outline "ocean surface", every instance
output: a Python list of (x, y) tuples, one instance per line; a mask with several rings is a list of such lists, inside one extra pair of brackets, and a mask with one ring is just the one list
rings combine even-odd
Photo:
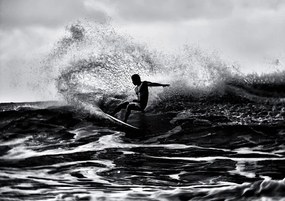
[[(285, 200), (285, 71), (276, 71), (265, 74), (255, 74), (245, 75), (235, 66), (223, 61), (220, 57), (188, 46), (177, 55), (168, 55), (149, 50), (145, 46), (136, 44), (132, 39), (118, 34), (109, 26), (81, 22), (67, 27), (67, 35), (58, 41), (52, 51), (43, 61), (43, 78), (37, 87), (46, 90), (48, 85), (54, 85), (61, 97), (61, 101), (26, 102), (20, 103), (0, 103), (0, 199), (4, 201), (18, 200), (51, 201), (118, 201), (139, 200), (143, 201), (234, 200)], [(171, 84), (168, 88), (150, 88), (150, 99), (145, 113), (133, 112), (127, 123), (141, 128), (138, 130), (129, 129), (109, 119), (104, 113), (111, 113), (120, 102), (135, 98), (130, 76), (135, 73), (139, 73), (143, 80)], [(116, 117), (122, 118), (124, 111)]]
[(283, 104), (238, 103), (218, 103), (192, 102), (184, 103), (185, 108), (166, 108), (162, 111), (158, 106), (143, 114), (134, 113), (130, 117), (129, 123), (141, 127), (142, 131), (129, 130), (101, 117), (95, 116), (69, 105), (57, 102), (39, 102), (37, 103), (11, 103), (0, 105), (0, 154), (0, 187), (1, 200), (160, 200), (285, 200), (285, 159), (284, 142), (285, 128), (284, 119), (285, 113)]

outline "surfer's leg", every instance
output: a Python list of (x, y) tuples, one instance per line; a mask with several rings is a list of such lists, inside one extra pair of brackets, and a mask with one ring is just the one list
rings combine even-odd
[(129, 102), (125, 102), (121, 104), (117, 106), (117, 107), (112, 114), (113, 115), (114, 115), (120, 111), (121, 110), (127, 108), (127, 107), (129, 104)]
[(125, 116), (124, 122), (127, 122), (129, 116), (131, 112), (131, 110), (136, 110), (141, 111), (141, 109), (139, 105), (138, 104), (134, 104), (130, 103), (132, 104), (128, 104)]

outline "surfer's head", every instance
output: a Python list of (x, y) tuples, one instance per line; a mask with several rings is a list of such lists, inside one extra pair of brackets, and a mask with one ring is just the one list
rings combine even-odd
[(134, 85), (140, 85), (141, 83), (141, 79), (139, 75), (137, 74), (133, 74), (131, 77), (132, 81)]

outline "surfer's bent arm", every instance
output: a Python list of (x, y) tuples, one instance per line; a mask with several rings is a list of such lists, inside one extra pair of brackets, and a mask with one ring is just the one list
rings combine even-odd
[(147, 85), (150, 87), (160, 87), (158, 86), (166, 87), (171, 85), (168, 84), (164, 84), (151, 82), (147, 82)]

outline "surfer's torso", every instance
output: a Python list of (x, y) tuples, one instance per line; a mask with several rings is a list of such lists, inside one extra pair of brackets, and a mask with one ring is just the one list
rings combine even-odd
[(147, 106), (148, 98), (148, 93), (149, 95), (148, 88), (148, 83), (145, 81), (143, 81), (140, 85), (136, 86), (135, 91), (136, 95), (137, 93), (138, 101), (139, 103), (141, 108), (143, 109)]

